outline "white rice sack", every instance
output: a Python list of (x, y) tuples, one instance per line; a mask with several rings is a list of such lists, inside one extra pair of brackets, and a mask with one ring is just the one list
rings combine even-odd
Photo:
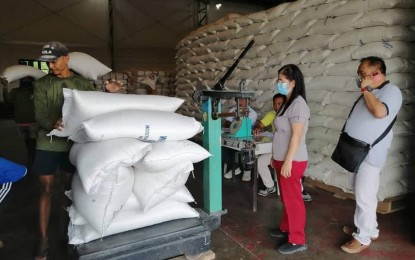
[[(326, 70), (326, 66), (320, 63), (310, 63), (308, 64), (299, 64), (298, 66), (302, 72), (305, 78), (306, 77), (310, 77), (310, 82), (313, 77), (319, 76), (322, 75), (325, 71)], [(304, 56), (303, 59), (304, 61)]]
[(321, 153), (322, 150), (329, 146), (329, 144), (328, 142), (317, 139), (312, 139), (307, 136), (307, 140), (306, 141), (307, 145), (307, 149), (314, 152)]
[(0, 74), (0, 78), (4, 78), (9, 83), (19, 80), (27, 76), (30, 76), (36, 79), (38, 79), (46, 75), (46, 73), (41, 70), (38, 69), (30, 66), (24, 65), (12, 65), (3, 70)]
[(391, 73), (393, 74), (388, 73), (387, 75), (387, 79), (393, 84), (400, 87), (401, 89), (412, 88), (414, 85), (415, 87), (415, 78), (412, 74), (406, 73)]
[(340, 131), (338, 131), (326, 128), (322, 126), (318, 126), (320, 127), (310, 127), (307, 133), (307, 138), (320, 140), (325, 141), (332, 144), (336, 144), (340, 135)]
[(359, 46), (348, 46), (333, 50), (329, 55), (323, 62), (323, 64), (333, 64), (347, 62), (353, 59), (352, 58), (351, 56), (354, 51), (359, 48), (360, 45), (359, 43)]
[(406, 27), (398, 25), (389, 27), (385, 26), (377, 26), (360, 29), (355, 30), (341, 34), (340, 36), (332, 40), (329, 44), (329, 49), (335, 49), (347, 46), (356, 45), (361, 45), (366, 44), (370, 42), (381, 41), (415, 41), (415, 36), (413, 31)]
[(313, 49), (326, 48), (329, 44), (336, 36), (314, 34), (316, 35), (312, 35), (304, 37), (294, 42), (294, 44), (288, 49), (287, 53), (296, 52), (304, 50), (309, 50), (312, 45)]
[(167, 111), (174, 112), (185, 101), (178, 98), (155, 95), (130, 95), (92, 91), (82, 91), (67, 89), (63, 89), (64, 103), (62, 110), (63, 119), (62, 117), (64, 127), (62, 131), (57, 130), (53, 130), (47, 135), (54, 135), (62, 137), (70, 136), (77, 127), (84, 121), (98, 115), (114, 111), (128, 109), (139, 109), (163, 111)]
[(266, 13), (267, 20), (271, 20), (280, 17), (283, 11), (289, 4), (288, 2), (284, 3), (283, 3), (269, 9), (265, 11)]
[(280, 31), (279, 30), (275, 30), (270, 32), (258, 35), (255, 35), (255, 45), (261, 46), (265, 46), (265, 47), (271, 44), (273, 41), (275, 37)]
[(68, 208), (68, 215), (70, 219), (70, 222), (74, 225), (83, 225), (88, 224), (88, 221), (82, 216), (81, 215), (73, 204)]
[(414, 44), (410, 44), (405, 42), (399, 41), (392, 41), (390, 42), (372, 42), (364, 45), (355, 50), (352, 54), (352, 59), (361, 59), (365, 57), (372, 56), (376, 56), (385, 59), (390, 59), (394, 57), (405, 57), (408, 59), (415, 59), (415, 54), (414, 50), (415, 48)]
[(330, 118), (330, 119), (326, 121), (323, 125), (324, 126), (330, 129), (334, 130), (341, 131), (342, 128), (345, 122), (345, 120), (343, 119)]
[(135, 177), (133, 191), (143, 208), (144, 212), (146, 212), (150, 209), (168, 198), (184, 186), (190, 173), (193, 169), (193, 165), (191, 161), (183, 161), (168, 169), (160, 172), (147, 172), (140, 168), (134, 167)]
[(316, 90), (320, 89), (331, 90), (332, 86), (338, 86), (341, 91), (344, 90), (345, 82), (347, 82), (343, 79), (346, 77), (328, 76), (316, 76), (311, 79), (311, 81), (306, 84), (306, 91), (311, 90)]
[(312, 101), (308, 102), (308, 105), (310, 109), (310, 112), (313, 114), (319, 113), (324, 107), (321, 103), (322, 102), (310, 102)]
[(306, 92), (307, 100), (313, 102), (322, 102), (325, 98), (325, 97), (331, 93), (332, 92), (330, 92), (326, 90), (307, 90), (306, 88)]
[(347, 62), (335, 64), (331, 66), (328, 67), (325, 73), (325, 75), (334, 76), (357, 76), (357, 70), (359, 66), (360, 62), (357, 60), (353, 60)]
[(91, 80), (97, 80), (97, 78), (102, 76), (112, 71), (112, 70), (102, 63), (88, 54), (80, 52), (71, 52), (67, 55), (69, 55), (69, 65), (68, 63), (69, 68), (80, 74), (84, 77)]
[(274, 42), (284, 42), (292, 40), (296, 40), (302, 38), (303, 38), (307, 31), (314, 22), (315, 24), (315, 20), (311, 20), (311, 21), (304, 22), (304, 23), (282, 29), (274, 38)]
[(307, 0), (298, 0), (294, 2), (290, 2), (284, 10), (283, 9), (282, 15), (287, 14), (294, 15), (290, 13), (296, 12), (294, 13), (300, 13), (303, 8), (303, 6), (306, 1)]
[(278, 16), (277, 18), (269, 20), (269, 22), (264, 26), (263, 31), (265, 33), (271, 32), (275, 30), (281, 30), (286, 28), (290, 26), (295, 16), (291, 14), (290, 15), (286, 15)]
[(264, 57), (271, 58), (275, 55), (280, 55), (278, 54), (284, 53), (290, 48), (295, 41), (296, 40), (290, 40), (292, 41), (282, 42), (278, 42), (272, 43), (258, 53), (258, 57)]
[(399, 8), (399, 7), (404, 8), (408, 7), (413, 9), (414, 2), (411, 0), (354, 0), (352, 1), (343, 1), (343, 5), (339, 6), (332, 11), (331, 15), (335, 16), (339, 16), (349, 14), (364, 12), (371, 10), (380, 9), (393, 9), (394, 7)]
[(327, 121), (331, 119), (331, 118), (326, 116), (315, 114), (311, 114), (309, 125), (310, 129), (312, 127), (317, 127), (324, 126), (324, 125)]
[(307, 51), (303, 50), (305, 51), (302, 51), (290, 53), (283, 58), (281, 63), (281, 67), (282, 66), (286, 64), (299, 64), (301, 60), (307, 53)]
[(346, 119), (350, 111), (351, 107), (353, 104), (354, 103), (350, 103), (350, 106), (345, 106), (334, 104), (329, 104), (325, 106), (324, 107), (321, 111), (317, 112), (321, 115), (324, 115), (330, 117), (344, 119)]
[[(323, 19), (324, 21), (329, 15), (330, 17), (330, 11), (341, 3), (337, 2), (334, 2), (334, 3), (321, 4), (321, 5), (305, 8), (303, 7), (300, 14), (296, 16), (296, 17), (291, 24), (296, 25), (312, 20), (319, 20)], [(309, 1), (304, 1), (307, 2)]]
[(132, 193), (132, 189), (134, 181), (134, 173), (132, 167), (119, 167), (112, 172), (100, 185), (100, 189), (97, 193), (88, 195), (83, 188), (79, 175), (75, 175), (72, 182), (72, 189), (73, 203), (79, 213), (98, 233), (103, 234), (110, 224), (115, 216), (116, 216), (128, 199), (128, 198)]
[(392, 73), (403, 72), (414, 73), (415, 71), (415, 66), (414, 62), (409, 60), (398, 57), (396, 57), (394, 58), (385, 60), (386, 67), (387, 69), (387, 73)]
[(170, 196), (168, 200), (182, 202), (188, 203), (195, 202), (195, 200), (194, 198), (186, 186), (184, 186), (182, 187), (172, 195)]
[(260, 34), (264, 32), (262, 30), (267, 23), (268, 22), (256, 22), (250, 25), (246, 26), (244, 26), (235, 36), (236, 38), (240, 38), (253, 35)]
[(356, 21), (363, 13), (358, 13), (356, 14), (347, 15), (339, 16), (329, 16), (325, 19), (319, 20), (311, 26), (307, 32), (308, 35), (318, 34), (331, 35), (336, 34), (340, 34), (356, 29), (352, 25), (353, 21)]
[(133, 192), (131, 192), (127, 200), (122, 208), (124, 210), (130, 210), (141, 211), (142, 209), (142, 207), (139, 202), (137, 198)]
[(331, 92), (327, 95), (325, 96), (323, 101), (323, 105), (330, 104), (334, 104), (346, 106), (350, 106), (350, 104), (352, 104), (361, 96), (361, 92), (356, 88), (356, 91), (352, 92)]
[(102, 236), (89, 225), (81, 225), (81, 226), (69, 224), (68, 232), (69, 244), (82, 244), (103, 237), (131, 230), (149, 226), (176, 219), (191, 218), (199, 217), (199, 213), (186, 203), (175, 201), (167, 200), (162, 202), (147, 212), (143, 212), (134, 210), (121, 210), (119, 214), (116, 216), (107, 230)]
[(82, 143), (94, 141), (102, 141), (119, 138), (134, 138), (141, 141), (156, 142), (187, 140), (203, 130), (201, 123), (197, 121), (192, 117), (185, 116), (172, 112), (143, 110), (121, 110), (99, 115), (83, 122), (77, 130), (69, 138), (78, 143)]
[(143, 158), (146, 153), (151, 150), (151, 144), (139, 141), (139, 140), (128, 138), (123, 138), (99, 142), (93, 142), (85, 144), (74, 144), (71, 149), (69, 158), (72, 164), (76, 166), (76, 167), (84, 188), (87, 194), (92, 194), (98, 191), (102, 182), (116, 169), (121, 166), (131, 166), (133, 165)]
[(317, 63), (321, 63), (331, 52), (331, 50), (325, 49), (315, 49), (310, 51), (302, 58), (301, 63), (302, 64)]
[(211, 154), (204, 148), (198, 144), (188, 140), (184, 140), (180, 141), (176, 141), (156, 143), (152, 143), (152, 150), (141, 160), (134, 166), (149, 172), (158, 172), (166, 170), (181, 162), (186, 161), (190, 161), (193, 163), (197, 163), (211, 156)]
[(366, 13), (356, 21), (352, 25), (357, 28), (363, 28), (375, 26), (382, 26), (405, 25), (411, 25), (415, 24), (415, 18), (413, 9), (383, 9), (379, 10), (373, 10)]

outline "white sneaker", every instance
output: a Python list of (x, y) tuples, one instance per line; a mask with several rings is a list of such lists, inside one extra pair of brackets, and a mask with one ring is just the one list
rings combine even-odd
[[(232, 170), (229, 171), (224, 174), (224, 178), (227, 179), (232, 179)], [(235, 170), (235, 176), (240, 174), (241, 172), (242, 171), (238, 168), (236, 169)]]
[(260, 190), (258, 193), (258, 195), (266, 197), (264, 196), (266, 196), (272, 193), (275, 193), (276, 191), (276, 187), (274, 186), (270, 188), (265, 188), (264, 190)]
[(244, 173), (242, 177), (242, 181), (247, 182), (251, 181), (251, 171), (244, 171)]

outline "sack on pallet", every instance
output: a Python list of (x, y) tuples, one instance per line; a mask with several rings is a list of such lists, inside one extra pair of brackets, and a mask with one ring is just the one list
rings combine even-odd
[(141, 160), (146, 153), (151, 150), (151, 144), (142, 142), (141, 141), (129, 138), (122, 138), (107, 141), (82, 144), (74, 144), (70, 151), (70, 160), (72, 164), (76, 166), (79, 175), (83, 186), (87, 194), (93, 194), (98, 191), (102, 182), (116, 169), (121, 166), (131, 166)]
[(150, 209), (171, 196), (184, 186), (190, 173), (194, 169), (191, 161), (184, 161), (165, 171), (155, 173), (153, 172), (148, 172), (134, 167), (135, 177), (133, 191), (141, 205), (143, 206), (143, 211), (146, 212)]
[(53, 130), (47, 135), (54, 135), (62, 137), (70, 136), (77, 127), (84, 121), (98, 115), (114, 111), (128, 109), (139, 109), (174, 112), (185, 101), (179, 98), (151, 95), (130, 95), (92, 91), (82, 91), (67, 89), (63, 89), (64, 103), (62, 110), (62, 118), (64, 127), (62, 131), (57, 130)]
[(127, 201), (129, 197), (132, 193), (132, 189), (134, 181), (134, 173), (132, 167), (119, 167), (109, 174), (109, 176), (101, 183), (99, 191), (93, 194), (87, 194), (82, 185), (81, 180), (78, 174), (74, 176), (72, 183), (72, 189), (73, 205), (77, 208), (78, 212), (88, 223), (93, 229), (102, 235)]
[[(194, 202), (195, 200), (186, 186), (181, 187), (179, 190), (169, 197), (169, 200), (174, 201), (190, 203), (190, 202)], [(132, 191), (131, 193), (124, 205), (122, 209), (125, 210), (133, 210), (142, 212), (143, 208), (138, 200), (136, 196)]]
[(69, 68), (73, 70), (84, 77), (91, 80), (97, 80), (97, 78), (102, 76), (112, 71), (111, 69), (93, 57), (85, 53), (79, 52), (71, 52), (67, 55), (69, 55), (69, 62), (68, 64)]
[(211, 156), (211, 154), (204, 148), (198, 144), (188, 140), (181, 141), (177, 141), (158, 143), (152, 143), (152, 151), (146, 154), (146, 156), (135, 165), (136, 168), (141, 169), (145, 171), (152, 172), (159, 172), (167, 169), (172, 167), (178, 163), (189, 160), (193, 163), (197, 163)]
[(131, 230), (145, 227), (157, 224), (176, 219), (193, 218), (199, 217), (199, 213), (186, 203), (168, 200), (167, 199), (145, 213), (140, 211), (130, 210), (121, 210), (117, 216), (114, 219), (106, 231), (102, 235), (97, 232), (89, 225), (73, 225), (70, 222), (68, 229), (69, 244), (74, 244), (74, 245), (86, 243), (90, 241), (111, 235)]
[(184, 140), (192, 137), (203, 130), (202, 124), (193, 118), (170, 112), (132, 109), (130, 110), (120, 110), (99, 115), (84, 122), (79, 127), (69, 138), (76, 142), (81, 143), (97, 141), (102, 141), (119, 138), (134, 138), (141, 141), (158, 142)]
[(38, 79), (46, 75), (46, 73), (39, 69), (30, 66), (24, 65), (13, 65), (8, 67), (3, 71), (1, 72), (0, 77), (4, 79), (9, 83), (19, 80), (27, 76), (30, 76), (36, 79)]

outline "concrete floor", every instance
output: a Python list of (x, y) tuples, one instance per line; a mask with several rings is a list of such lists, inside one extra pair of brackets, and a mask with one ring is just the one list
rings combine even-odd
[[(311, 187), (305, 187), (312, 196), (314, 201), (306, 203), (307, 213), (307, 224), (306, 231), (309, 250), (292, 256), (283, 256), (276, 251), (277, 241), (269, 236), (269, 230), (278, 226), (281, 213), (282, 206), (276, 194), (266, 197), (258, 197), (258, 212), (252, 213), (251, 183), (242, 183), (239, 178), (234, 182), (227, 180), (223, 180), (223, 208), (229, 212), (221, 218), (222, 223), (221, 227), (212, 233), (212, 249), (218, 259), (320, 259), (415, 259), (414, 232), (415, 215), (413, 207), (386, 215), (378, 215), (378, 220), (381, 232), (380, 238), (361, 254), (351, 255), (342, 252), (339, 247), (351, 238), (341, 232), (343, 224), (353, 224), (354, 201), (340, 199), (325, 191)], [(39, 186), (36, 178), (30, 174), (14, 185), (10, 193), (0, 206), (0, 237), (6, 245), (0, 251), (0, 259), (15, 260), (33, 259), (37, 238), (37, 202)], [(0, 155), (20, 163), (26, 164), (24, 144), (17, 135), (17, 131), (12, 120), (0, 119)], [(50, 259), (71, 259), (71, 247), (66, 244), (65, 234), (60, 231), (62, 210), (55, 210), (52, 214), (50, 226)], [(197, 201), (196, 207), (203, 207), (202, 194), (202, 176), (201, 165), (196, 165), (195, 178), (190, 177), (187, 185)], [(412, 206), (414, 200), (410, 200)]]

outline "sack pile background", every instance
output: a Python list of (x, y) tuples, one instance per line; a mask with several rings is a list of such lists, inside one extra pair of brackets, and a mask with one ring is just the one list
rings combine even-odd
[[(248, 88), (257, 92), (251, 106), (261, 115), (272, 109), (272, 97), (276, 92), (277, 71), (281, 66), (291, 63), (298, 65), (304, 74), (308, 101), (312, 114), (307, 140), (309, 155), (309, 164), (306, 174), (312, 178), (340, 188), (347, 192), (352, 192), (352, 177), (330, 159), (338, 139), (341, 129), (353, 103), (361, 95), (356, 83), (357, 69), (361, 58), (368, 56), (378, 56), (386, 60), (387, 72), (387, 79), (401, 88), (404, 97), (403, 105), (394, 128), (394, 138), (389, 157), (382, 171), (378, 197), (379, 201), (414, 190), (411, 186), (415, 181), (411, 170), (414, 166), (411, 156), (410, 148), (413, 143), (415, 110), (414, 101), (415, 77), (415, 2), (406, 0), (352, 0), (348, 1), (328, 0), (299, 0), (295, 2), (282, 4), (268, 10), (243, 16), (231, 15), (211, 24), (202, 27), (188, 35), (178, 43), (176, 57), (176, 96), (187, 100), (177, 112), (203, 120), (199, 105), (192, 101), (191, 96), (194, 90), (211, 89), (253, 38), (255, 43), (226, 83), (226, 89), (237, 90), (241, 81), (245, 81)], [(231, 101), (225, 101), (223, 111), (231, 105)]]

